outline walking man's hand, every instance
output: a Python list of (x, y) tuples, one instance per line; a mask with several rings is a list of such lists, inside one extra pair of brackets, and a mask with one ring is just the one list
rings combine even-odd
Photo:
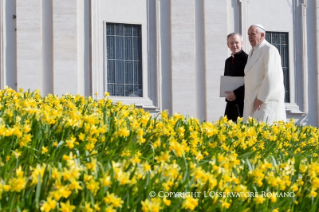
[(257, 98), (256, 97), (254, 104), (255, 111), (258, 110), (260, 110), (261, 105), (263, 102)]
[(230, 91), (226, 91), (224, 92), (228, 94), (226, 98), (228, 101), (235, 101), (236, 100), (236, 96), (235, 96), (234, 92)]

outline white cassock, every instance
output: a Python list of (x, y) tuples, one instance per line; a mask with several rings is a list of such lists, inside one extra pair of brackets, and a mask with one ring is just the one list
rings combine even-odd
[[(256, 45), (249, 54), (248, 60), (244, 70), (245, 74), (244, 81), (245, 79), (245, 90), (244, 111), (243, 116), (244, 120), (247, 120), (249, 116), (261, 121), (271, 124), (275, 121), (281, 120), (286, 121), (285, 102), (284, 104), (285, 91), (283, 79), (283, 73), (280, 54), (276, 48), (265, 40), (263, 40), (260, 44)], [(260, 110), (254, 110), (254, 100), (257, 98), (263, 102), (261, 106)]]

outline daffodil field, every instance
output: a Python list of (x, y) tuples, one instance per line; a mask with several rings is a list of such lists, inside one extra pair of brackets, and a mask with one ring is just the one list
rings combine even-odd
[(41, 96), (38, 91), (16, 91), (6, 88), (0, 92), (0, 211), (32, 212), (37, 211), (60, 211), (64, 212), (77, 211), (234, 211), (317, 211), (319, 207), (318, 190), (319, 186), (318, 129), (310, 126), (296, 126), (293, 120), (287, 123), (281, 122), (269, 125), (251, 119), (244, 123), (240, 119), (237, 124), (229, 121), (225, 117), (215, 122), (203, 122), (177, 114), (170, 116), (165, 110), (155, 117), (133, 105), (123, 105), (119, 102), (114, 103), (106, 97), (99, 100), (89, 97), (67, 94), (60, 97), (55, 95)]

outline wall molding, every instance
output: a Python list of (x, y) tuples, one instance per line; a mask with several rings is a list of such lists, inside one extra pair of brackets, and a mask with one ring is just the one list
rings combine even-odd
[(0, 88), (3, 89), (4, 89), (5, 82), (5, 78), (4, 63), (5, 62), (4, 55), (4, 23), (3, 25), (5, 12), (4, 7), (4, 1), (2, 0), (0, 0)]
[(103, 72), (103, 67), (100, 66), (101, 62), (101, 57), (99, 53), (99, 43), (100, 39), (99, 32), (100, 34), (99, 28), (103, 26), (100, 26), (99, 17), (100, 1), (98, 0), (93, 0), (95, 1), (90, 1), (91, 3), (91, 56), (91, 71), (92, 81), (91, 88), (92, 94), (91, 92), (92, 97), (96, 93), (98, 93), (98, 98), (103, 98), (103, 83), (104, 79)]
[(249, 1), (245, 0), (239, 0), (240, 6), (240, 28), (242, 36), (244, 43), (243, 47), (248, 54), (250, 52), (247, 50), (251, 49), (250, 44), (249, 46), (249, 41), (247, 33), (248, 29), (248, 5)]
[(301, 18), (302, 38), (302, 46), (303, 58), (302, 62), (303, 82), (303, 111), (307, 116), (308, 112), (308, 75), (307, 50), (307, 12), (306, 14), (307, 6), (307, 0), (302, 0), (301, 7)]
[(157, 107), (161, 112), (162, 108), (162, 72), (161, 59), (162, 61), (161, 55), (162, 53), (161, 44), (161, 2), (160, 0), (156, 0), (156, 6), (155, 4), (156, 10), (156, 39), (157, 57), (157, 62), (156, 60), (157, 66)]
[(319, 91), (318, 93), (319, 89), (319, 0), (316, 0), (315, 3), (316, 11), (315, 9), (316, 18), (315, 22), (316, 24), (316, 28), (315, 26), (316, 32), (316, 67), (317, 85), (317, 118), (317, 127), (319, 124)]
[[(161, 41), (159, 36), (160, 30), (160, 1), (156, 0), (151, 0), (146, 2), (147, 8), (147, 28), (146, 26), (147, 32), (147, 57), (142, 57), (147, 59), (147, 77), (148, 75), (147, 82), (147, 96), (143, 96), (148, 98), (152, 101), (152, 105), (146, 105), (143, 107), (147, 110), (151, 110), (156, 113), (161, 110), (161, 89), (162, 83), (161, 85), (161, 80), (160, 53), (159, 49), (161, 44)], [(143, 70), (143, 74), (145, 73)]]

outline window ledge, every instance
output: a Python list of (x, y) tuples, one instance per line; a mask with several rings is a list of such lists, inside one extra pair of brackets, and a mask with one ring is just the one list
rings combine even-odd
[(300, 125), (305, 125), (307, 124), (308, 114), (304, 113), (306, 112), (300, 111), (300, 110), (298, 105), (294, 103), (285, 103), (285, 107), (287, 114), (287, 121), (293, 118), (295, 120), (295, 124)]
[(305, 113), (299, 110), (299, 106), (297, 104), (293, 103), (285, 103), (285, 107), (286, 111), (287, 112), (291, 114), (302, 115), (306, 114)]
[(156, 114), (161, 111), (160, 110), (160, 109), (154, 105), (152, 100), (148, 98), (140, 97), (130, 97), (111, 96), (107, 97), (110, 99), (114, 102), (121, 102), (121, 103), (126, 105), (135, 104), (136, 107), (138, 108), (142, 108), (146, 111), (148, 111), (152, 114)]

